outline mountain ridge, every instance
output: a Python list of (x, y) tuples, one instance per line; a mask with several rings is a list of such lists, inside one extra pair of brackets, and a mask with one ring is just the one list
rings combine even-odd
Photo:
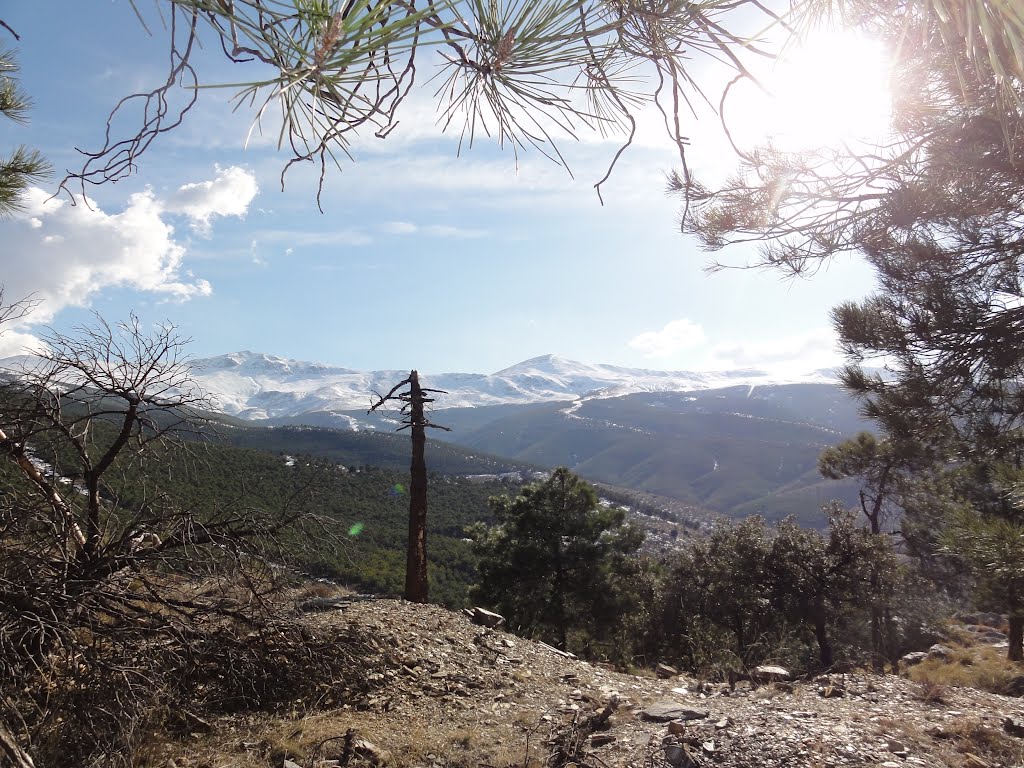
[[(797, 375), (780, 375), (752, 368), (718, 371), (669, 371), (580, 362), (552, 355), (541, 355), (517, 363), (490, 374), (459, 372), (436, 373), (420, 372), (423, 383), (446, 392), (435, 405), (439, 408), (467, 408), (609, 398), (641, 392), (680, 392), (712, 389), (729, 386), (757, 386), (796, 383), (836, 383), (836, 370), (820, 369)], [(387, 391), (408, 374), (405, 369), (367, 371), (246, 351), (193, 360), (196, 381), (214, 397), (227, 414), (255, 421), (299, 417), (306, 413), (350, 413), (338, 421), (356, 427), (350, 412), (369, 409), (371, 393)]]

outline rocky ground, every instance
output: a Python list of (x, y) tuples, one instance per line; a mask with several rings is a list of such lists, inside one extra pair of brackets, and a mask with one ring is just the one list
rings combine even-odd
[(296, 702), (289, 716), (251, 715), (219, 718), (179, 741), (161, 746), (153, 764), (174, 768), (364, 765), (389, 766), (540, 766), (621, 767), (822, 768), (826, 766), (1001, 768), (1024, 766), (1024, 701), (965, 688), (933, 689), (902, 677), (859, 674), (831, 675), (791, 682), (737, 683), (735, 689), (679, 676), (630, 675), (567, 657), (555, 649), (476, 624), (463, 613), (400, 601), (349, 599), (303, 617), (321, 634), (343, 636), (352, 627), (369, 632), (373, 657), (367, 659), (373, 690), (345, 703)]

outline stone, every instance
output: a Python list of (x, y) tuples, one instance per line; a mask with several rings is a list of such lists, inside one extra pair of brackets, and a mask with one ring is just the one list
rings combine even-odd
[(1008, 638), (1007, 634), (998, 630), (992, 629), (985, 629), (984, 631), (980, 632), (976, 640), (988, 644), (996, 644), (1006, 642)]
[(1008, 734), (1015, 737), (1024, 738), (1024, 720), (1008, 716), (1003, 721), (1003, 730)]
[(977, 612), (977, 613), (957, 615), (957, 619), (967, 625), (982, 625), (988, 627), (998, 627), (1003, 625), (1006, 620), (1003, 615), (992, 612)]
[(353, 750), (355, 755), (367, 761), (374, 766), (380, 766), (381, 768), (392, 765), (393, 761), (391, 753), (378, 747), (372, 743), (363, 739), (356, 739), (353, 744)]
[(1006, 694), (1015, 697), (1020, 697), (1024, 696), (1024, 675), (1018, 675), (1007, 682), (1006, 689)]
[(953, 650), (947, 646), (936, 643), (930, 647), (927, 653), (927, 657), (944, 660), (950, 659), (953, 655)]
[(303, 767), (294, 762), (286, 758), (282, 762), (282, 768), (301, 768)]
[(616, 742), (616, 736), (609, 734), (595, 734), (591, 736), (590, 744), (592, 748), (599, 748), (610, 744)]
[(844, 687), (838, 684), (828, 684), (820, 687), (818, 690), (819, 695), (824, 698), (841, 698), (845, 693)]
[(678, 670), (668, 664), (659, 663), (656, 667), (655, 672), (657, 677), (661, 679), (666, 679), (679, 676)]
[(899, 659), (901, 669), (902, 668), (914, 666), (924, 661), (928, 656), (928, 652), (919, 651), (917, 652), (909, 652)]
[(668, 733), (675, 735), (681, 735), (686, 733), (687, 729), (687, 720), (673, 720), (668, 722)]
[(906, 757), (909, 753), (907, 748), (903, 743), (896, 740), (888, 740), (886, 747), (889, 752), (898, 756)]
[(639, 712), (641, 718), (656, 722), (666, 722), (674, 720), (681, 720), (686, 721), (707, 718), (710, 714), (706, 711), (693, 710), (679, 703), (670, 701), (663, 701), (654, 703)]
[(351, 603), (351, 599), (344, 597), (315, 597), (303, 601), (299, 606), (299, 610), (303, 612), (314, 612), (343, 609)]
[(480, 607), (474, 607), (472, 611), (474, 623), (490, 628), (500, 628), (505, 626), (505, 618), (499, 614), (493, 612)]
[(771, 665), (760, 665), (751, 670), (749, 676), (752, 681), (760, 683), (768, 682), (778, 680), (789, 680), (791, 676), (789, 671), (779, 666)]
[(682, 744), (669, 744), (664, 746), (665, 758), (668, 763), (676, 768), (696, 768), (697, 764), (691, 756), (687, 747)]

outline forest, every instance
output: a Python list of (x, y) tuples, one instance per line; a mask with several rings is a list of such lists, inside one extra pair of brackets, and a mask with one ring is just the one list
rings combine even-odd
[[(0, 755), (14, 766), (133, 765), (145, 733), (187, 733), (211, 716), (350, 704), (380, 681), (359, 662), (375, 644), (368, 630), (325, 639), (305, 620), (295, 596), (315, 593), (310, 578), (419, 603), (480, 604), (500, 612), (511, 631), (558, 651), (638, 673), (665, 662), (729, 688), (763, 663), (784, 664), (799, 675), (867, 669), (878, 677), (900, 671), (905, 652), (929, 649), (952, 619), (986, 611), (1005, 632), (1005, 665), (980, 668), (971, 682), (995, 694), (1018, 694), (1024, 650), (1024, 202), (1024, 18), (1017, 3), (932, 0), (842, 2), (842, 21), (877, 36), (894, 51), (890, 131), (874, 144), (789, 149), (770, 143), (738, 154), (738, 169), (722, 183), (700, 177), (688, 162), (681, 122), (689, 95), (702, 92), (687, 61), (692, 47), (725, 63), (737, 81), (757, 79), (747, 64), (761, 45), (728, 28), (733, 3), (647, 5), (591, 2), (426, 4), (182, 0), (167, 4), (171, 70), (166, 86), (118, 102), (101, 146), (58, 184), (69, 195), (130, 176), (152, 143), (188, 117), (199, 82), (191, 55), (203, 29), (232, 65), (257, 60), (272, 77), (241, 87), (243, 102), (281, 106), (284, 173), (297, 162), (319, 167), (317, 204), (329, 166), (346, 154), (349, 134), (369, 124), (384, 139), (396, 124), (426, 39), (447, 51), (441, 71), (448, 124), (459, 114), (467, 142), (492, 119), (499, 142), (564, 161), (547, 127), (625, 130), (607, 173), (632, 146), (642, 105), (659, 112), (678, 160), (667, 191), (679, 203), (681, 231), (711, 253), (754, 242), (758, 267), (774, 275), (809, 279), (851, 254), (870, 269), (875, 281), (869, 295), (835, 305), (830, 320), (844, 358), (843, 385), (873, 429), (840, 442), (817, 457), (821, 476), (858, 483), (856, 505), (826, 504), (820, 531), (786, 517), (770, 525), (757, 516), (679, 528), (667, 550), (645, 551), (643, 529), (566, 467), (513, 466), (520, 480), (467, 479), (504, 463), (489, 455), (469, 461), (449, 447), (423, 457), (423, 401), (415, 369), (408, 377), (412, 460), (409, 474), (395, 467), (401, 438), (341, 448), (310, 430), (250, 431), (220, 420), (190, 377), (188, 343), (175, 326), (93, 315), (71, 330), (40, 330), (34, 353), (0, 381)], [(50, 169), (41, 153), (21, 145), (0, 166), (0, 214), (15, 216)], [(2, 54), (0, 113), (22, 121), (30, 105), (10, 56)], [(833, 3), (812, 3), (787, 19), (758, 2), (740, 4), (790, 34), (833, 10)], [(0, 296), (0, 330), (14, 330), (42, 306), (33, 296)], [(137, 97), (156, 114), (122, 140), (112, 126)], [(169, 114), (166, 98), (185, 79), (192, 102)], [(416, 540), (429, 581), (411, 577)], [(633, 67), (647, 68), (654, 77), (631, 90)]]

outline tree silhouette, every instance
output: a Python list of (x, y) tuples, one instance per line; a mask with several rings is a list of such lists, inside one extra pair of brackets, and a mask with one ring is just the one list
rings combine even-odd
[[(425, 388), (420, 385), (418, 371), (412, 370), (407, 378), (397, 384), (385, 395), (374, 393), (377, 399), (367, 413), (374, 412), (389, 402), (401, 403), (400, 412), (404, 417), (400, 430), (411, 429), (412, 449), (408, 538), (405, 597), (409, 602), (428, 603), (428, 584), (426, 555), (427, 473), (425, 457), (426, 431), (428, 427), (450, 432), (450, 428), (430, 423), (425, 414), (425, 405), (435, 401), (428, 394), (448, 394), (441, 390)], [(406, 385), (408, 390), (399, 392)]]

